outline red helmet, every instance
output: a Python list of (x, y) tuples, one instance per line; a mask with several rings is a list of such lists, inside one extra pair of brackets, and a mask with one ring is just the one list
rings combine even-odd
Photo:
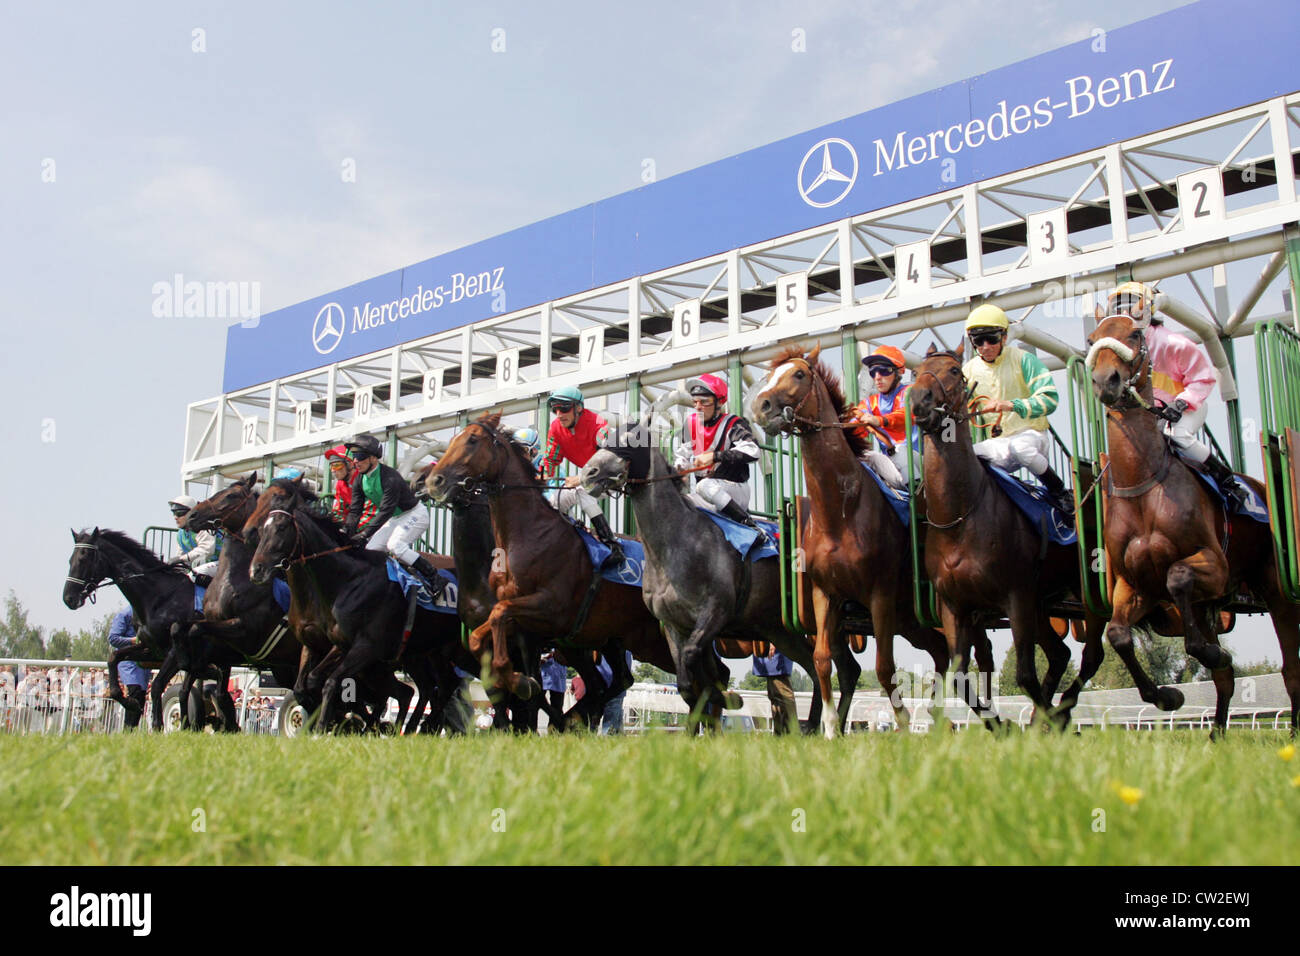
[(687, 390), (692, 396), (707, 394), (713, 396), (719, 404), (725, 403), (728, 395), (728, 389), (725, 379), (713, 374), (706, 374), (699, 377), (688, 380), (687, 385)]
[(326, 450), (324, 456), (329, 464), (333, 460), (339, 460), (347, 463), (347, 448), (343, 445), (338, 445)]

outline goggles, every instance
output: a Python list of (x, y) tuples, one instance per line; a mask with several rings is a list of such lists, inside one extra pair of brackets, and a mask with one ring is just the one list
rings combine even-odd
[(878, 363), (867, 366), (869, 375), (873, 376), (879, 376), (883, 375), (888, 376), (896, 374), (899, 370), (890, 363)]
[(972, 344), (977, 348), (982, 346), (996, 344), (1002, 341), (1003, 333), (999, 331), (988, 332), (972, 333), (969, 338)]
[(549, 407), (552, 411), (564, 413), (571, 411), (575, 407), (573, 403), (565, 401), (563, 402), (557, 401), (549, 403)]
[(170, 506), (170, 510), (174, 517), (179, 517), (188, 514), (191, 509), (181, 506)]

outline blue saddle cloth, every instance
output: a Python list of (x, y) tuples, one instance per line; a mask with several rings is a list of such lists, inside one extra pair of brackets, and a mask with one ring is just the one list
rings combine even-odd
[(200, 586), (196, 584), (194, 588), (194, 610), (202, 614), (204, 596), (206, 592), (206, 586)]
[(279, 577), (272, 578), (272, 594), (276, 603), (282, 612), (287, 613), (289, 610), (291, 599), (291, 594), (289, 586), (285, 580)]
[(454, 573), (443, 569), (437, 569), (439, 577), (448, 582), (435, 602), (431, 601), (421, 579), (409, 571), (393, 558), (389, 557), (386, 562), (389, 580), (400, 585), (403, 595), (408, 597), (415, 588), (417, 605), (424, 610), (438, 613), (457, 614), (457, 579)]
[(902, 525), (906, 528), (910, 523), (910, 493), (894, 488), (887, 484), (880, 475), (865, 462), (861, 462), (862, 466), (877, 484)]
[(644, 547), (640, 542), (629, 539), (621, 539), (620, 543), (626, 559), (620, 565), (603, 566), (610, 553), (610, 549), (596, 538), (584, 527), (569, 519), (578, 532), (587, 548), (590, 559), (595, 567), (601, 568), (601, 575), (606, 581), (637, 587), (642, 587), (644, 562)]
[(1045, 525), (1050, 542), (1061, 545), (1073, 545), (1078, 542), (1073, 517), (1062, 512), (1053, 505), (1045, 488), (1036, 484), (1031, 485), (1018, 479), (999, 467), (983, 462), (986, 468), (1008, 496), (1026, 516), (1035, 530), (1041, 533)]
[(767, 539), (761, 547), (754, 547), (758, 534), (751, 528), (705, 508), (696, 509), (708, 517), (722, 530), (727, 541), (740, 555), (748, 560), (756, 560), (779, 555), (777, 543), (778, 533), (777, 524), (761, 519), (754, 519), (766, 533)]
[(1267, 503), (1252, 486), (1244, 482), (1239, 482), (1250, 494), (1244, 506), (1238, 505), (1237, 500), (1224, 494), (1212, 477), (1199, 469), (1188, 460), (1184, 459), (1216, 500), (1221, 509), (1225, 509), (1231, 516), (1241, 516), (1265, 524), (1269, 524), (1269, 513)]

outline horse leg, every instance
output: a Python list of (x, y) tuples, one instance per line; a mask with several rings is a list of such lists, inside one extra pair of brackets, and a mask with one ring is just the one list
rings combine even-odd
[(162, 731), (162, 696), (164, 689), (177, 672), (179, 668), (176, 658), (174, 645), (167, 654), (150, 684), (149, 693), (152, 710), (150, 721), (152, 729), (156, 731)]
[(1078, 638), (1080, 623), (1076, 620), (1070, 622), (1071, 632), (1084, 644), (1079, 673), (1075, 680), (1063, 693), (1057, 711), (1063, 718), (1063, 727), (1068, 726), (1071, 716), (1083, 687), (1095, 674), (1103, 658), (1104, 652), (1101, 641), (1101, 635), (1105, 625), (1104, 620), (1090, 613), (1085, 615), (1083, 625), (1084, 637)]
[(1206, 547), (1171, 565), (1166, 578), (1167, 586), (1183, 618), (1186, 651), (1211, 672), (1216, 688), (1215, 724), (1211, 739), (1226, 731), (1228, 710), (1234, 686), (1231, 654), (1219, 646), (1213, 624), (1207, 623), (1212, 611), (1204, 601), (1224, 593), (1228, 587), (1228, 564), (1220, 551)]
[(349, 679), (356, 681), (359, 675), (370, 665), (377, 661), (378, 653), (374, 642), (359, 637), (343, 656), (342, 660), (334, 671), (326, 680), (322, 690), (323, 699), (321, 721), (322, 728), (327, 729), (334, 699), (339, 692), (343, 681)]
[[(1047, 659), (1047, 669), (1042, 686), (1042, 694), (1047, 706), (1046, 716), (1055, 724), (1058, 720), (1062, 711), (1053, 709), (1053, 702), (1057, 688), (1070, 662), (1071, 655), (1064, 639), (1055, 632), (1046, 608), (1041, 608), (1037, 643), (1043, 650)], [(1065, 719), (1059, 723), (1059, 728), (1063, 730), (1068, 724), (1068, 710)]]
[(234, 701), (229, 691), (231, 665), (220, 666), (220, 676), (214, 699), (222, 718), (222, 733), (239, 733), (241, 729), (238, 722), (238, 717)]
[(815, 585), (812, 593), (815, 617), (818, 629), (814, 653), (815, 676), (822, 704), (821, 724), (823, 735), (828, 739), (833, 739), (839, 730), (831, 695), (832, 646), (839, 641), (838, 634), (843, 614), (843, 600), (832, 601), (828, 595)]
[(983, 630), (972, 623), (969, 616), (960, 615), (941, 599), (939, 608), (947, 645), (946, 666), (943, 672), (936, 671), (930, 710), (936, 728), (949, 722), (946, 716), (946, 694), (950, 681), (949, 671), (955, 665), (968, 664), (971, 649)]
[(1136, 656), (1132, 635), (1132, 624), (1142, 618), (1150, 610), (1151, 602), (1148, 597), (1137, 592), (1124, 577), (1117, 577), (1112, 596), (1113, 609), (1112, 617), (1105, 630), (1107, 641), (1121, 658), (1133, 679), (1143, 701), (1157, 706), (1161, 710), (1170, 712), (1183, 706), (1184, 698), (1181, 692), (1171, 687), (1157, 687), (1143, 669)]
[(1026, 589), (1011, 591), (1008, 614), (1016, 656), (1016, 666), (1017, 682), (1034, 704), (1033, 719), (1046, 715), (1051, 703), (1043, 698), (1043, 689), (1036, 671), (1035, 651), (1039, 636), (1037, 629), (1042, 616), (1037, 603), (1037, 596)]
[(996, 730), (1002, 723), (993, 704), (992, 680), (995, 667), (992, 644), (983, 626), (975, 629), (973, 640), (977, 669), (977, 681), (974, 694), (975, 704), (973, 708), (989, 731)]
[(896, 680), (896, 667), (893, 649), (893, 634), (886, 635), (877, 630), (875, 636), (877, 648), (875, 671), (883, 692), (889, 701), (896, 717), (896, 726), (900, 732), (906, 732), (909, 726), (910, 720), (907, 710), (903, 707)]

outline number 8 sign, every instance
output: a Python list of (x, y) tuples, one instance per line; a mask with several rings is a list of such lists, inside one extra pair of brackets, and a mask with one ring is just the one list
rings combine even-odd
[(498, 387), (507, 387), (519, 384), (520, 380), (519, 367), (520, 348), (516, 347), (498, 352), (497, 359), (496, 379)]

